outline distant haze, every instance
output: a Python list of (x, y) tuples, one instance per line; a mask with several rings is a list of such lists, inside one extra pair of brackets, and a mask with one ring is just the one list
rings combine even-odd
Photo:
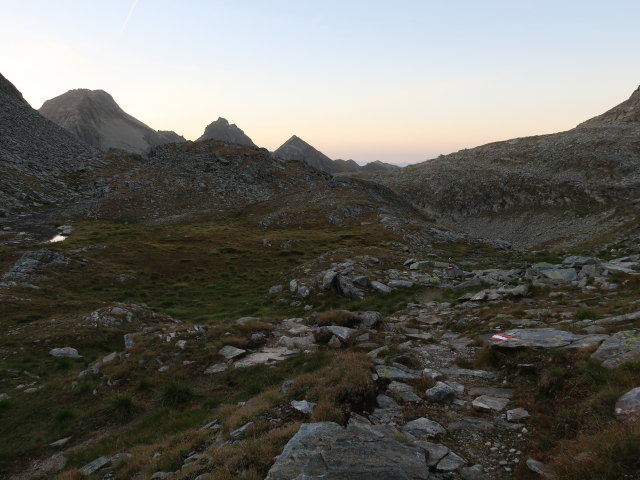
[(0, 18), (0, 72), (16, 85), (31, 105), (38, 109), (44, 101), (76, 88), (103, 89), (128, 113), (156, 130), (173, 130), (193, 141), (202, 135), (206, 126), (221, 116), (238, 125), (258, 145), (273, 150), (295, 134), (332, 158), (352, 159), (360, 163), (378, 160), (394, 163), (413, 163), (461, 149), (510, 138), (567, 130), (625, 100), (640, 82), (638, 19), (640, 15), (640, 1), (521, 1), (503, 0), (440, 2), (425, 0), (384, 1), (216, 0), (112, 0), (97, 3), (84, 0), (5, 0)]

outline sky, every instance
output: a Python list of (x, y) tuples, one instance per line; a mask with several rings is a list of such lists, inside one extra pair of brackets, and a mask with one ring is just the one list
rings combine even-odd
[(103, 89), (127, 112), (156, 130), (173, 130), (193, 141), (203, 133), (205, 126), (221, 116), (238, 125), (259, 145), (274, 150), (294, 133), (332, 158), (411, 164), (444, 154), (494, 141), (567, 130), (625, 100), (640, 83), (640, 3), (636, 0), (450, 0), (362, 0), (0, 0), (0, 73), (13, 82), (35, 109), (45, 101), (74, 88)]

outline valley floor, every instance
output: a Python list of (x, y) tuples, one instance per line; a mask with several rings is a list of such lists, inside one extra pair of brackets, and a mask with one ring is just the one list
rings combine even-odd
[(60, 243), (41, 242), (57, 231), (54, 224), (22, 234), (19, 217), (4, 223), (0, 258), (0, 477), (15, 479), (252, 479), (289, 480), (305, 478), (358, 479), (640, 479), (640, 390), (640, 341), (640, 256), (626, 244), (605, 250), (513, 252), (382, 213), (362, 221), (332, 225), (264, 227), (251, 212), (241, 216), (161, 226), (78, 220), (63, 229), (69, 236)]

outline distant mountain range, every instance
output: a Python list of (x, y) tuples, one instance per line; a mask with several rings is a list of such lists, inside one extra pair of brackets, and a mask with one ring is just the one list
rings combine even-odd
[[(185, 138), (172, 131), (156, 131), (124, 111), (107, 92), (100, 90), (76, 89), (46, 101), (39, 110), (41, 115), (64, 128), (88, 144), (102, 151), (112, 148), (117, 148), (139, 154), (146, 154), (153, 148), (164, 144), (186, 142)], [(365, 171), (382, 171), (399, 167), (378, 161), (370, 163), (362, 167), (352, 160), (332, 160), (301, 139), (294, 135), (273, 153), (286, 161), (300, 160), (317, 169), (332, 174)], [(202, 136), (196, 141), (214, 140), (252, 147), (256, 147), (255, 143), (237, 125), (229, 123), (227, 119), (221, 117), (207, 126)]]
[(306, 142), (295, 135), (273, 152), (275, 156), (284, 160), (289, 161), (300, 160), (317, 169), (331, 174), (350, 173), (362, 171), (385, 171), (400, 168), (394, 165), (384, 163), (380, 161), (371, 162), (362, 167), (352, 160), (333, 160)]

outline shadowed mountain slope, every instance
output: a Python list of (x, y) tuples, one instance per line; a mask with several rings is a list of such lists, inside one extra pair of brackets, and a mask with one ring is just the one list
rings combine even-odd
[(82, 198), (81, 191), (86, 191), (84, 177), (88, 177), (90, 171), (100, 167), (103, 163), (96, 150), (62, 128), (42, 116), (28, 105), (18, 90), (2, 76), (0, 84), (0, 204), (2, 209), (12, 211), (62, 204)]
[(606, 113), (588, 121), (571, 130), (555, 134), (513, 139), (464, 150), (392, 172), (374, 174), (375, 180), (390, 187), (440, 222), (486, 238), (503, 238), (521, 246), (528, 246), (542, 243), (586, 240), (597, 233), (625, 220), (620, 210), (610, 210), (618, 205), (629, 210), (640, 191), (640, 92), (636, 91), (630, 99)]

